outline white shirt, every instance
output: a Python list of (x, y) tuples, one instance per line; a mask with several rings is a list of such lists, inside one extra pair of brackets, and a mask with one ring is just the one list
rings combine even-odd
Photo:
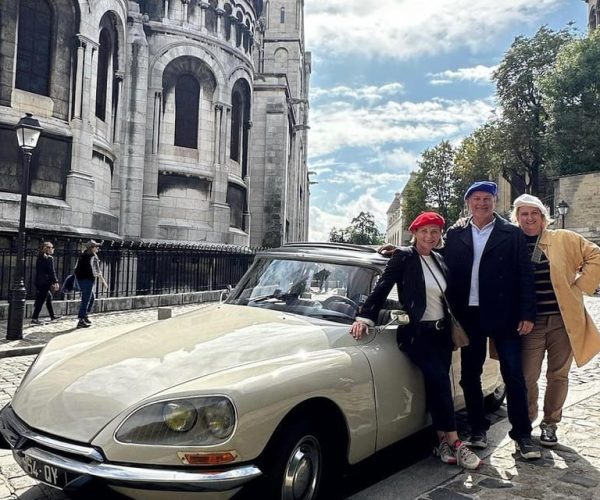
[(478, 228), (472, 221), (470, 222), (473, 241), (473, 250), (474, 254), (471, 277), (471, 283), (469, 295), (469, 306), (479, 306), (479, 269), (482, 256), (484, 249), (494, 227), (496, 219), (494, 218), (493, 220), (482, 228)]
[[(430, 255), (421, 257), (420, 261), (422, 268), (425, 281), (426, 301), (426, 308), (421, 321), (436, 321), (444, 318), (444, 310), (441, 287), (445, 291), (447, 285), (443, 275)], [(434, 274), (438, 281), (440, 286), (439, 287), (432, 273)], [(428, 266), (422, 261), (425, 260)]]

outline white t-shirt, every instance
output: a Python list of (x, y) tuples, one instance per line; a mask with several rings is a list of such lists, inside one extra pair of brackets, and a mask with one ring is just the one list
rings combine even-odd
[[(445, 291), (447, 284), (445, 279), (431, 255), (425, 256), (422, 255), (420, 260), (425, 280), (426, 300), (426, 308), (421, 321), (435, 321), (445, 318), (441, 287)], [(433, 272), (440, 285), (438, 285), (432, 274)], [(422, 261), (425, 260), (429, 267)]]

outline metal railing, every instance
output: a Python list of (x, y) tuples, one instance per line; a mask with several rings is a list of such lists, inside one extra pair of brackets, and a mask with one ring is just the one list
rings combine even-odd
[[(101, 271), (108, 284), (108, 288), (97, 285), (96, 293), (97, 297), (122, 297), (142, 295), (165, 294), (224, 289), (227, 285), (235, 286), (254, 259), (255, 249), (231, 245), (199, 245), (119, 243), (104, 245), (98, 255), (101, 262)], [(0, 300), (8, 300), (9, 292), (13, 285), (16, 262), (16, 250), (0, 248)], [(61, 283), (73, 270), (80, 252), (79, 248), (56, 248), (54, 259), (56, 274)], [(37, 251), (33, 249), (27, 249), (25, 259), (25, 281), (28, 299), (35, 298), (35, 274)]]

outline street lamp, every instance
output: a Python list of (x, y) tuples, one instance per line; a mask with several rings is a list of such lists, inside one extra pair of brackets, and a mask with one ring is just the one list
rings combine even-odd
[(565, 225), (565, 217), (568, 213), (569, 207), (568, 203), (563, 200), (561, 200), (556, 207), (557, 210), (561, 218), (561, 228), (564, 229)]
[(21, 195), (19, 224), (17, 246), (17, 258), (14, 284), (10, 294), (6, 339), (15, 340), (22, 338), (26, 296), (25, 279), (25, 260), (26, 238), (25, 229), (27, 205), (27, 199), (29, 188), (29, 173), (32, 154), (36, 147), (42, 130), (39, 122), (29, 112), (26, 116), (22, 117), (15, 128), (18, 144), (23, 154), (23, 169), (21, 183)]

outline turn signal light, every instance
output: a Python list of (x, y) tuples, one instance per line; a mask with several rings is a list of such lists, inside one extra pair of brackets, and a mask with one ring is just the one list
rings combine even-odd
[(237, 453), (234, 451), (227, 451), (225, 452), (213, 452), (209, 453), (197, 452), (178, 452), (178, 455), (184, 464), (189, 465), (199, 465), (210, 466), (221, 465), (233, 462), (237, 457)]

